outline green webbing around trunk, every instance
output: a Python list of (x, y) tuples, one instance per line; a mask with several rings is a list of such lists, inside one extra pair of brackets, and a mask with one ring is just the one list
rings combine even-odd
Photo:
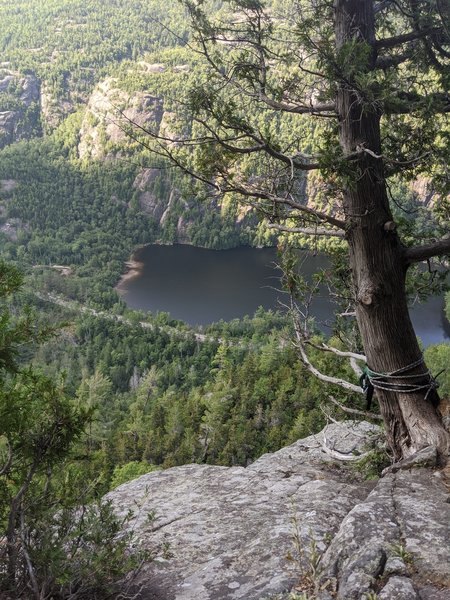
[[(360, 378), (360, 384), (368, 399), (373, 393), (373, 388), (389, 391), (405, 393), (413, 393), (423, 390), (427, 390), (425, 400), (431, 391), (437, 389), (439, 384), (428, 369), (425, 373), (407, 374), (410, 370), (424, 363), (423, 355), (420, 359), (400, 369), (387, 373), (380, 373), (373, 370), (367, 365), (363, 368), (363, 373)], [(405, 382), (405, 378), (412, 381)], [(437, 378), (443, 371), (436, 375)]]

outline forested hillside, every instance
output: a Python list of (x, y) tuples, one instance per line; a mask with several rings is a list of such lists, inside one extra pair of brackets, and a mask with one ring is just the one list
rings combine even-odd
[[(223, 248), (250, 242), (256, 237), (243, 222), (236, 226), (236, 211), (231, 207), (222, 210), (214, 198), (208, 198), (203, 206), (196, 202), (196, 193), (185, 178), (181, 177), (131, 139), (117, 120), (118, 110), (125, 110), (130, 117), (144, 125), (170, 117), (170, 110), (162, 104), (189, 76), (188, 53), (179, 46), (186, 37), (182, 10), (175, 4), (168, 8), (155, 2), (117, 3), (22, 3), (15, 7), (3, 1), (0, 8), (2, 59), (0, 74), (0, 145), (3, 149), (0, 161), (0, 234), (5, 258), (18, 261), (23, 268), (59, 263), (74, 269), (70, 281), (59, 282), (64, 292), (80, 299), (113, 304), (119, 300), (111, 291), (123, 270), (123, 264), (135, 246), (154, 241), (169, 242), (180, 241), (208, 247)], [(45, 271), (43, 276), (46, 280), (53, 275)]]

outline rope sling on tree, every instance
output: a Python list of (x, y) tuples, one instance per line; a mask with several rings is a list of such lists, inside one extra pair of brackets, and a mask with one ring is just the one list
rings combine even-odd
[[(444, 370), (440, 371), (435, 378), (428, 369), (425, 373), (407, 374), (410, 370), (419, 366), (425, 362), (422, 356), (418, 360), (400, 369), (387, 373), (381, 373), (374, 371), (367, 365), (363, 368), (363, 372), (360, 378), (360, 385), (366, 395), (366, 406), (368, 410), (371, 405), (374, 389), (404, 393), (414, 393), (426, 389), (425, 400), (428, 398), (430, 391), (435, 390), (440, 386), (436, 379)], [(408, 382), (400, 381), (405, 379), (416, 380)]]

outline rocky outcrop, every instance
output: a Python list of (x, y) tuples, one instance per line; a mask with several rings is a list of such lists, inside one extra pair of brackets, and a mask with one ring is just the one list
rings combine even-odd
[(41, 106), (41, 116), (46, 129), (46, 130), (51, 131), (61, 124), (68, 115), (74, 111), (74, 104), (70, 97), (69, 91), (67, 91), (69, 97), (63, 98), (58, 98), (51, 90), (50, 86), (45, 82), (43, 82), (41, 88), (40, 102)]
[(149, 128), (159, 130), (164, 112), (162, 99), (150, 93), (140, 92), (129, 93), (119, 88), (115, 79), (110, 77), (99, 84), (90, 97), (80, 131), (80, 139), (78, 150), (80, 158), (86, 158), (101, 159), (124, 151), (130, 139), (125, 131), (131, 122), (142, 128)]
[(0, 69), (0, 148), (23, 139), (29, 139), (36, 131), (38, 127), (40, 91), (38, 81), (34, 75), (25, 75), (6, 69)]
[(139, 172), (132, 186), (139, 192), (139, 205), (142, 210), (153, 217), (161, 226), (161, 221), (171, 203), (173, 195), (173, 190), (169, 189), (166, 194), (161, 193), (161, 190), (156, 191), (156, 185), (161, 175), (161, 170), (153, 168), (146, 168)]
[(255, 600), (265, 598), (287, 598), (291, 588), (307, 592), (309, 598), (352, 600), (377, 597), (386, 600), (442, 600), (450, 598), (448, 528), (450, 513), (449, 496), (443, 482), (431, 469), (418, 469), (389, 474), (376, 483), (359, 482), (352, 467), (343, 466), (331, 457), (329, 450), (355, 458), (365, 451), (368, 443), (379, 436), (379, 429), (369, 423), (346, 423), (329, 425), (326, 430), (272, 454), (265, 455), (247, 468), (191, 465), (151, 473), (121, 486), (107, 496), (121, 515), (132, 509), (135, 515), (130, 523), (142, 545), (155, 553), (155, 559), (144, 567), (139, 580), (144, 600)]
[[(138, 198), (139, 208), (154, 218), (162, 233), (169, 224), (173, 230), (174, 237), (171, 241), (182, 244), (192, 244), (192, 232), (201, 225), (204, 215), (214, 213), (223, 223), (227, 222), (239, 232), (247, 227), (256, 228), (258, 220), (257, 215), (248, 207), (242, 207), (228, 214), (223, 208), (221, 198), (216, 195), (200, 202), (195, 198), (185, 198), (175, 186), (173, 179), (169, 178), (164, 170), (153, 168), (144, 168), (138, 173), (133, 184), (134, 189), (138, 192)], [(195, 245), (201, 245), (196, 239)]]
[[(176, 221), (176, 241), (179, 243), (190, 243), (189, 228), (195, 221), (193, 208), (200, 209), (199, 205), (194, 201), (190, 203), (183, 199), (178, 190), (174, 188), (170, 181), (164, 179), (160, 169), (148, 168), (139, 172), (132, 186), (139, 192), (138, 200), (140, 209), (152, 216), (162, 231), (173, 215), (175, 215)], [(207, 209), (219, 212), (220, 208), (216, 204), (213, 206), (209, 205)]]
[(337, 534), (323, 557), (323, 579), (333, 581), (339, 598), (347, 600), (358, 600), (375, 588), (380, 594), (380, 598), (417, 600), (437, 597), (437, 593), (444, 590), (450, 599), (450, 552), (449, 543), (450, 507), (447, 501), (449, 495), (442, 483), (431, 470), (416, 469), (389, 474), (380, 480), (375, 488), (363, 503), (357, 504), (344, 519)]

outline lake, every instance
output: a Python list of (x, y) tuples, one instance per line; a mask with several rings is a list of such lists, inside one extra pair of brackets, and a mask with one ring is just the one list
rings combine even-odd
[[(206, 325), (221, 319), (226, 321), (246, 315), (252, 315), (259, 306), (269, 309), (282, 309), (280, 302), (287, 302), (287, 296), (280, 291), (279, 272), (275, 267), (277, 260), (276, 250), (272, 248), (259, 249), (246, 247), (217, 251), (183, 245), (166, 246), (153, 245), (138, 249), (132, 259), (139, 265), (119, 284), (118, 288), (127, 305), (131, 308), (154, 312), (161, 311), (169, 312), (172, 317), (194, 325)], [(417, 333), (425, 345), (450, 340), (450, 326), (444, 316), (444, 301), (442, 297), (432, 297), (426, 303), (414, 305), (411, 310), (412, 319)], [(315, 299), (312, 311), (320, 328), (325, 332), (329, 331), (333, 316), (333, 305), (325, 294)], [(302, 256), (302, 273), (308, 278), (319, 269), (326, 267), (327, 262), (324, 256), (309, 255), (305, 252)]]

